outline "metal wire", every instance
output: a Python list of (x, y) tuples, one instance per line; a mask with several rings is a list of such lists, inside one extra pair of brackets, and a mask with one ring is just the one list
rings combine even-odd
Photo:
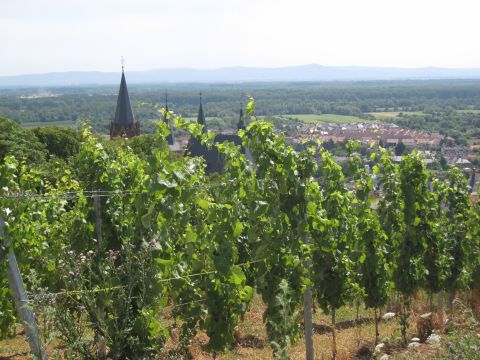
[[(107, 292), (116, 290), (127, 287), (125, 285), (114, 286), (116, 287), (85, 290), (69, 290), (51, 293), (46, 293), (45, 296), (51, 297), (55, 297), (65, 295), (71, 295), (87, 293), (94, 293)], [(218, 272), (218, 270), (213, 270), (211, 271), (203, 272), (168, 278), (164, 279), (160, 279), (159, 282), (167, 282), (175, 280), (188, 279), (194, 277), (205, 275), (213, 274)], [(261, 259), (250, 261), (239, 264), (233, 265), (241, 267), (252, 264), (264, 261), (267, 259), (265, 258)], [(28, 299), (22, 301), (26, 302), (39, 302), (42, 300)]]
[[(92, 190), (70, 191), (63, 192), (43, 193), (34, 193), (16, 192), (0, 195), (0, 199), (8, 199), (31, 198), (47, 198), (60, 197), (75, 198), (79, 197), (92, 198), (97, 196), (102, 197), (117, 196), (124, 195), (136, 195), (152, 193), (154, 191), (148, 190), (128, 190), (116, 189), (114, 190)], [(200, 186), (187, 186), (179, 184), (182, 189), (191, 190), (196, 190), (200, 188)], [(220, 186), (216, 184), (210, 184), (206, 185), (202, 185), (202, 188), (210, 189), (211, 188), (217, 188)]]

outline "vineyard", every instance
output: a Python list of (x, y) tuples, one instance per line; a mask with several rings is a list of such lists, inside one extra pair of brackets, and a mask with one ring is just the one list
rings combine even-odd
[[(58, 348), (63, 358), (100, 359), (189, 358), (192, 341), (200, 332), (208, 337), (206, 348), (213, 358), (236, 347), (238, 329), (254, 303), (262, 303), (264, 327), (274, 359), (291, 359), (291, 348), (300, 341), (307, 341), (312, 329), (311, 311), (328, 315), (331, 321), (331, 357), (337, 358), (337, 316), (347, 306), (365, 307), (374, 313), (374, 343), (382, 337), (378, 321), (388, 302), (398, 304), (402, 346), (408, 346), (412, 307), (419, 293), (425, 294), (431, 307), (442, 317), (454, 317), (452, 303), (458, 294), (469, 299), (480, 290), (480, 205), (471, 201), (468, 180), (459, 168), (451, 168), (444, 179), (432, 179), (417, 153), (405, 156), (399, 166), (393, 163), (389, 151), (372, 143), (372, 154), (367, 162), (357, 152), (358, 144), (348, 143), (349, 166), (343, 169), (320, 143), (298, 153), (275, 133), (271, 124), (255, 117), (253, 99), (247, 106), (250, 125), (239, 132), (245, 152), (231, 143), (214, 144), (212, 137), (197, 124), (175, 116), (175, 126), (189, 131), (209, 146), (216, 146), (226, 162), (223, 173), (206, 176), (202, 158), (173, 156), (164, 140), (170, 131), (160, 120), (151, 157), (139, 157), (126, 144), (107, 148), (85, 127), (79, 152), (67, 162), (53, 160), (39, 166), (8, 156), (0, 166), (0, 215), (3, 225), (0, 253), (0, 338), (15, 335), (15, 324), (19, 322), (8, 275), (9, 255), (15, 255), (28, 297), (22, 306), (33, 310), (40, 332), (41, 347)], [(41, 348), (36, 356), (46, 356)]]

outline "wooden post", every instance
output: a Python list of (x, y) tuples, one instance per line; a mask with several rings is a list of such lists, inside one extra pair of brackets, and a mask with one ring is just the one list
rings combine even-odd
[[(25, 331), (26, 339), (29, 344), (31, 352), (33, 355), (42, 360), (48, 360), (47, 355), (41, 343), (38, 329), (33, 312), (28, 306), (26, 292), (13, 249), (10, 249), (7, 256), (8, 266), (7, 270), (10, 290), (13, 296), (17, 312), (22, 322)], [(7, 249), (10, 245), (4, 227), (5, 225), (0, 213), (0, 235), (4, 240), (4, 244)]]
[(101, 211), (101, 200), (99, 195), (96, 191), (94, 194), (94, 204), (95, 226), (95, 234), (97, 242), (97, 257), (101, 255), (98, 253), (100, 253), (102, 245), (102, 232)]
[[(313, 305), (312, 296), (312, 290), (309, 284), (305, 290), (303, 298), (304, 306), (304, 328), (305, 342), (306, 356), (306, 360), (314, 360), (313, 334), (312, 309)], [(304, 265), (307, 271), (307, 278), (310, 279), (310, 260), (304, 261)], [(308, 244), (308, 239), (305, 234), (303, 240), (304, 244)], [(305, 209), (304, 219), (307, 224), (308, 219), (307, 214)]]
[(307, 286), (306, 290), (305, 290), (303, 299), (304, 303), (304, 316), (305, 338), (306, 356), (306, 360), (314, 360), (313, 341), (313, 335), (312, 312), (312, 291), (310, 286)]
[(453, 317), (454, 309), (454, 302), (456, 295), (456, 291), (455, 289), (448, 291), (448, 305), (449, 317), (451, 318)]
[(332, 309), (332, 359), (335, 360), (336, 360), (337, 352), (336, 333), (336, 310), (334, 309)]
[(444, 302), (443, 304), (444, 295), (443, 290), (440, 290), (437, 295), (437, 310), (439, 317), (441, 328), (443, 331), (444, 323)]
[(407, 296), (403, 294), (402, 311), (401, 317), (402, 315), (401, 322), (402, 327), (401, 329), (403, 342), (404, 346), (407, 346), (407, 327), (408, 323), (407, 308)]
[[(96, 256), (98, 262), (101, 255), (102, 245), (102, 233), (101, 210), (101, 199), (98, 193), (96, 191), (94, 194), (94, 203), (95, 225), (95, 234), (97, 242), (97, 252)], [(103, 338), (100, 334), (98, 340), (98, 344), (97, 359), (106, 359), (106, 346)], [(98, 321), (102, 321), (104, 318), (104, 310), (102, 306), (103, 300), (103, 294), (99, 293), (97, 300), (97, 308), (96, 312)]]

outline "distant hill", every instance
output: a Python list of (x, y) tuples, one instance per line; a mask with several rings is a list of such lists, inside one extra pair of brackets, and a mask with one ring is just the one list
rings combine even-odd
[[(429, 67), (421, 68), (392, 68), (351, 66), (347, 67), (338, 67), (324, 66), (312, 64), (312, 65), (271, 68), (241, 67), (231, 67), (212, 69), (191, 69), (185, 68), (149, 70), (145, 71), (128, 71), (127, 80), (129, 84), (166, 83), (172, 82), (179, 83), (234, 83), (241, 82), (330, 81), (361, 81), (384, 80), (410, 80), (433, 79), (480, 79), (480, 69), (462, 69)], [(120, 77), (119, 72), (62, 72), (39, 74), (30, 74), (14, 76), (0, 76), (0, 87), (61, 86), (96, 85), (105, 85), (118, 84)]]

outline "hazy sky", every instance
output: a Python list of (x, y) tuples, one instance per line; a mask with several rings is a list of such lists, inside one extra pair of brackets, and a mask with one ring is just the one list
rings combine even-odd
[(416, 67), (425, 66), (460, 67), (480, 67), (480, 1), (476, 0), (249, 0), (80, 0), (0, 0), (0, 75), (78, 70), (119, 71), (120, 57), (125, 56), (126, 71), (178, 67), (211, 68), (229, 66), (260, 66), (271, 67), (306, 64)]

